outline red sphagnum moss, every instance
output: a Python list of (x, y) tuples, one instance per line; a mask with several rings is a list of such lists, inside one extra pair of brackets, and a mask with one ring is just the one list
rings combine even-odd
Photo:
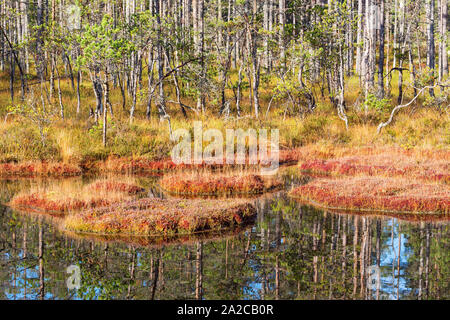
[(303, 172), (349, 176), (365, 175), (369, 176), (404, 177), (408, 177), (433, 181), (438, 181), (446, 183), (450, 182), (450, 162), (445, 160), (419, 160), (409, 156), (403, 155), (398, 155), (378, 154), (380, 155), (362, 156), (354, 156), (331, 160), (312, 160), (303, 162), (299, 164), (300, 168)]
[[(227, 165), (225, 158), (221, 164), (213, 163), (206, 161), (200, 164), (175, 164), (170, 158), (159, 160), (152, 160), (144, 158), (121, 158), (111, 157), (103, 162), (97, 162), (93, 165), (90, 166), (90, 169), (96, 169), (101, 172), (124, 173), (154, 173), (188, 169), (200, 169), (204, 168), (211, 169), (216, 169), (228, 167), (258, 167), (259, 165), (248, 165), (248, 155), (246, 158), (246, 165)], [(279, 165), (296, 163), (300, 160), (303, 153), (300, 149), (290, 149), (288, 150), (280, 150), (279, 157)], [(267, 166), (267, 164), (262, 164), (263, 166)]]
[(67, 230), (76, 232), (115, 235), (145, 235), (143, 236), (186, 234), (224, 229), (245, 225), (253, 220), (256, 214), (256, 209), (250, 204), (243, 200), (224, 201), (216, 200), (190, 200), (162, 199), (154, 198), (150, 199), (143, 199), (103, 208), (86, 210), (69, 216), (65, 219), (64, 225)]
[(123, 201), (129, 201), (133, 195), (136, 195), (146, 190), (137, 185), (129, 183), (113, 180), (101, 180), (85, 186), (77, 190), (63, 190), (55, 187), (50, 190), (33, 190), (28, 193), (18, 194), (11, 200), (10, 205), (20, 209), (36, 211), (53, 214), (66, 214), (71, 211), (76, 211), (89, 208), (93, 208), (107, 206)]
[(72, 211), (80, 210), (86, 208), (104, 206), (110, 205), (112, 201), (105, 199), (95, 198), (88, 200), (81, 200), (69, 197), (63, 199), (57, 200), (52, 200), (47, 197), (49, 196), (45, 194), (35, 193), (25, 195), (21, 195), (14, 198), (13, 199), (10, 204), (12, 206), (21, 209), (37, 211), (41, 211), (45, 213), (57, 214), (55, 213), (63, 214)]
[(352, 178), (330, 179), (318, 179), (308, 184), (294, 189), (290, 194), (292, 197), (306, 201), (326, 208), (347, 210), (366, 211), (405, 212), (420, 213), (437, 213), (446, 215), (449, 213), (450, 199), (450, 186), (433, 183), (425, 183), (408, 179), (394, 178), (389, 179), (378, 177), (350, 177)]
[(32, 177), (43, 176), (56, 177), (67, 176), (65, 177), (74, 176), (78, 176), (82, 174), (82, 170), (78, 165), (65, 163), (53, 162), (25, 162), (21, 163), (0, 163), (0, 177), (13, 177), (17, 176), (22, 177)]
[[(131, 157), (117, 157), (111, 156), (107, 160), (103, 161), (87, 158), (82, 159), (79, 163), (68, 163), (58, 162), (38, 161), (0, 163), (0, 177), (8, 177), (15, 176), (24, 177), (47, 176), (57, 177), (60, 176), (77, 176), (85, 172), (131, 173), (140, 174), (157, 173), (177, 170), (206, 168), (210, 169), (240, 167), (258, 167), (258, 165), (241, 165), (209, 164), (205, 162), (199, 165), (189, 164), (176, 164), (169, 158), (157, 160), (152, 160), (142, 157), (133, 158)], [(392, 158), (405, 157), (420, 161), (437, 160), (450, 161), (450, 151), (444, 150), (428, 150), (426, 149), (408, 150), (392, 147), (377, 148), (372, 146), (360, 147), (339, 147), (328, 145), (309, 145), (304, 147), (281, 149), (279, 153), (279, 164), (282, 165), (298, 163), (300, 161), (306, 162), (312, 159), (322, 160), (337, 159), (346, 157), (365, 156), (374, 156), (382, 154), (388, 155)], [(265, 166), (268, 164), (264, 163), (259, 165)]]
[(244, 194), (259, 194), (282, 186), (281, 181), (273, 177), (263, 177), (256, 174), (225, 174), (197, 173), (174, 174), (170, 174), (163, 176), (160, 182), (161, 187), (168, 192), (175, 194), (196, 195), (221, 195)]

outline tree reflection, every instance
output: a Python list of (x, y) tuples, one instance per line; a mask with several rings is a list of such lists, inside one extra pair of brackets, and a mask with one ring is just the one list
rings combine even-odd
[[(20, 214), (0, 206), (0, 299), (259, 299), (449, 299), (449, 236), (448, 223), (409, 223), (390, 218), (332, 214), (297, 204), (281, 195), (270, 198), (257, 200), (258, 220), (253, 228), (241, 234), (221, 240), (201, 240), (188, 244), (170, 244), (154, 247), (132, 245), (121, 242), (111, 243), (71, 238), (40, 218)], [(66, 286), (66, 268), (74, 264), (81, 266), (82, 286), (79, 291), (69, 291)], [(381, 276), (380, 286), (371, 286), (368, 281), (372, 267), (379, 267)]]

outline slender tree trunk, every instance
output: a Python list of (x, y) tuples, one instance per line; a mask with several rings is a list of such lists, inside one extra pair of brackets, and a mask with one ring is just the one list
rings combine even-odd
[(285, 26), (286, 12), (285, 14), (286, 8), (285, 9), (286, 4), (285, 0), (279, 0), (279, 28), (280, 28), (278, 41), (280, 52), (280, 57), (281, 73), (283, 74), (286, 67), (286, 57), (284, 40), (285, 32)]
[[(405, 41), (406, 37), (405, 26), (405, 0), (399, 0), (398, 26), (399, 30), (398, 31), (398, 41), (397, 46), (398, 50), (397, 52), (400, 56), (398, 64), (399, 71), (398, 90), (399, 91), (398, 98), (398, 102), (399, 106), (402, 103), (403, 99), (403, 55), (405, 48)], [(396, 58), (397, 54), (394, 53)]]
[(439, 27), (440, 38), (439, 49), (439, 81), (441, 81), (444, 76), (448, 75), (448, 60), (447, 37), (448, 29), (447, 31), (448, 13), (448, 7), (447, 0), (440, 0), (439, 13), (439, 22), (440, 20)]
[(442, 61), (443, 75), (446, 76), (449, 74), (448, 55), (447, 37), (448, 31), (448, 0), (441, 0), (442, 2), (442, 29), (441, 33), (442, 39)]
[(362, 60), (362, 50), (361, 46), (363, 41), (363, 0), (358, 0), (358, 12), (357, 33), (357, 42), (356, 63), (356, 70), (357, 74), (361, 77), (362, 72), (361, 68)]
[(202, 300), (203, 296), (203, 244), (202, 242), (198, 242), (196, 246), (196, 299), (201, 300)]
[[(157, 40), (158, 62), (158, 71), (159, 93), (157, 105), (158, 107), (158, 112), (160, 119), (167, 115), (166, 112), (165, 106), (164, 83), (163, 84), (164, 76), (164, 62), (162, 42), (161, 33), (162, 24), (161, 20), (160, 15), (157, 15), (157, 22), (158, 26), (157, 33)], [(157, 1), (158, 8), (157, 12), (161, 10), (159, 3)]]
[(106, 147), (107, 143), (107, 118), (108, 108), (109, 106), (111, 117), (113, 116), (112, 107), (109, 97), (110, 95), (110, 89), (108, 73), (106, 71), (104, 82), (104, 100), (103, 121), (103, 136), (102, 134), (103, 142), (103, 146)]
[(151, 48), (150, 51), (149, 55), (148, 68), (148, 86), (149, 94), (147, 103), (146, 116), (148, 121), (151, 117), (151, 107), (153, 96), (153, 89), (152, 91), (154, 76), (154, 69), (155, 61), (153, 55), (153, 48)]
[[(263, 13), (263, 26), (266, 33), (269, 29), (269, 0), (264, 0)], [(266, 34), (264, 37), (264, 67), (269, 70), (269, 36)]]
[[(390, 59), (391, 39), (391, 21), (390, 23), (391, 18), (390, 13), (389, 6), (387, 6), (387, 10), (385, 10), (385, 15), (386, 28), (385, 26), (386, 34), (386, 71), (389, 75), (391, 74), (390, 69)], [(390, 79), (389, 81), (390, 76), (386, 76), (385, 78), (386, 96), (390, 96), (391, 92), (390, 91)]]
[(379, 16), (381, 20), (380, 22), (379, 41), (379, 51), (378, 72), (378, 95), (380, 99), (384, 98), (384, 70), (385, 38), (385, 0), (379, 0)]
[(37, 22), (37, 41), (36, 39), (37, 47), (36, 57), (37, 59), (36, 66), (38, 77), (42, 83), (45, 77), (44, 55), (43, 48), (44, 45), (43, 38), (44, 12), (44, 0), (37, 0), (37, 6), (36, 10), (37, 14), (36, 18)]
[(218, 32), (217, 36), (218, 42), (219, 47), (221, 48), (223, 43), (222, 26), (222, 0), (217, 0), (217, 18), (218, 28)]
[(61, 119), (65, 120), (64, 119), (64, 107), (62, 99), (61, 82), (60, 75), (58, 70), (56, 67), (56, 71), (58, 79), (58, 96), (60, 108), (60, 113)]
[(375, 12), (376, 6), (372, 5), (374, 0), (366, 0), (366, 17), (364, 54), (363, 63), (364, 85), (366, 95), (372, 92), (374, 87), (375, 64), (376, 46), (376, 35), (375, 16)]
[(78, 116), (80, 114), (81, 108), (81, 94), (80, 89), (81, 75), (81, 71), (77, 71), (77, 75), (76, 79), (77, 84), (76, 88), (77, 92), (77, 109), (76, 111)]
[[(427, 65), (430, 70), (435, 70), (435, 38), (434, 34), (435, 28), (435, 20), (434, 16), (435, 6), (435, 0), (428, 0), (427, 3), (427, 40)], [(430, 88), (430, 96), (434, 96), (434, 90)]]

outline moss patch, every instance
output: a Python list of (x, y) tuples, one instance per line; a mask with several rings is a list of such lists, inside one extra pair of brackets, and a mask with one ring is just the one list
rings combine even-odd
[(389, 179), (377, 177), (353, 177), (342, 179), (318, 179), (306, 185), (298, 187), (291, 192), (289, 196), (306, 201), (325, 208), (343, 210), (366, 211), (381, 211), (395, 213), (437, 213), (446, 215), (449, 213), (450, 201), (450, 186), (420, 182), (407, 179), (393, 178)]
[(172, 199), (166, 200), (154, 198), (150, 199), (143, 199), (104, 208), (87, 210), (68, 216), (64, 223), (65, 229), (76, 232), (115, 235), (164, 235), (187, 234), (231, 228), (237, 226), (241, 226), (252, 221), (256, 214), (256, 209), (246, 201), (240, 200), (227, 201), (213, 200), (178, 200)]
[(190, 173), (170, 174), (163, 176), (160, 182), (160, 186), (166, 191), (173, 194), (186, 195), (223, 195), (246, 194), (260, 194), (267, 191), (273, 190), (282, 186), (281, 181), (274, 177), (265, 177), (255, 174), (235, 174), (231, 173), (213, 174), (209, 172), (200, 173), (194, 172)]

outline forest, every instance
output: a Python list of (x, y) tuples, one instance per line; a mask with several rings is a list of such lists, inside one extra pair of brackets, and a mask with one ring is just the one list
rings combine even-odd
[[(0, 299), (247, 299), (252, 300), (305, 299), (449, 299), (450, 141), (449, 100), (450, 94), (448, 0), (0, 0)], [(181, 150), (182, 136), (195, 138), (187, 143), (189, 159), (193, 148), (194, 162), (177, 162), (173, 153)], [(277, 169), (264, 175), (268, 163)], [(238, 162), (240, 149), (245, 156)], [(226, 139), (226, 158), (222, 151)]]
[(65, 0), (5, 1), (1, 2), (0, 67), (0, 112), (1, 120), (0, 163), (41, 160), (81, 164), (110, 157), (139, 157), (154, 160), (168, 158), (172, 143), (170, 139), (172, 130), (182, 127), (192, 128), (193, 119), (205, 120), (208, 126), (222, 130), (226, 127), (279, 127), (281, 149), (289, 150), (306, 145), (382, 146), (393, 145), (405, 148), (447, 148), (449, 143), (448, 116), (448, 0), (409, 1), (405, 0), (262, 0), (179, 0), (69, 1)]

